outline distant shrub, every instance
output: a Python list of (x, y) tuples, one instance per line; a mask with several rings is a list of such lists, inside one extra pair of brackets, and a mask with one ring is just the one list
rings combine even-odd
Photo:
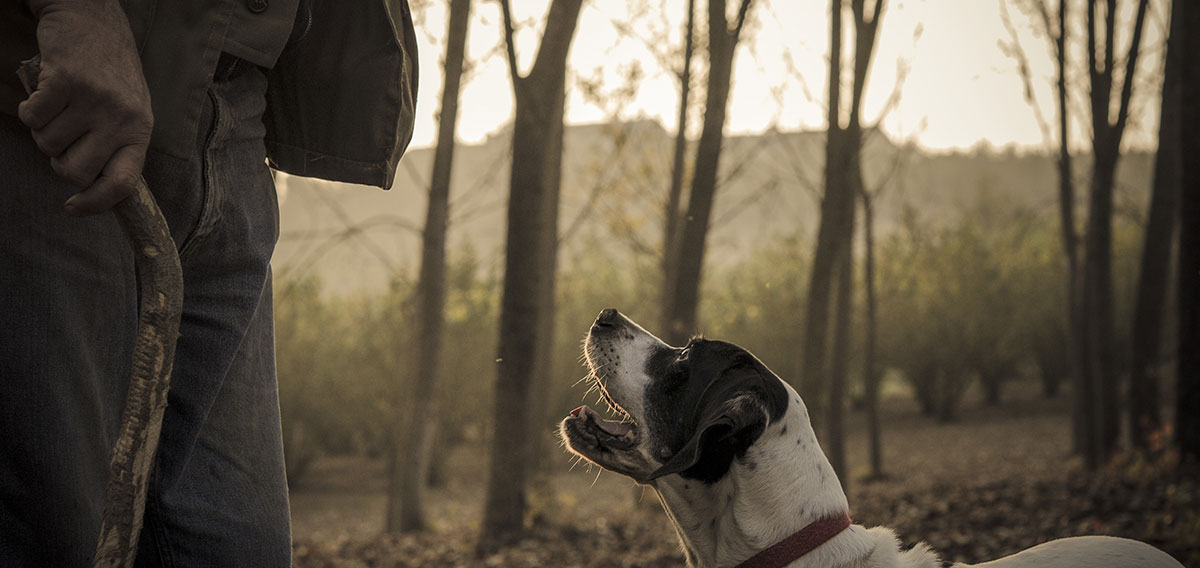
[[(878, 345), (881, 370), (904, 378), (927, 415), (953, 419), (967, 389), (978, 382), (988, 398), (999, 399), (1004, 383), (1026, 369), (1038, 369), (1046, 394), (1054, 394), (1067, 371), (1064, 266), (1053, 212), (1032, 212), (983, 204), (946, 224), (922, 223), (913, 212), (876, 244), (878, 304)], [(413, 402), (404, 395), (415, 378), (406, 346), (411, 338), (411, 282), (398, 281), (386, 292), (349, 299), (323, 294), (318, 281), (280, 279), (275, 286), (278, 371), (289, 474), (298, 477), (314, 456), (330, 454), (384, 455), (395, 418)], [(528, 407), (511, 411), (527, 413), (549, 452), (557, 421), (580, 402), (586, 387), (574, 385), (585, 374), (579, 359), (581, 340), (599, 309), (613, 306), (658, 333), (660, 290), (659, 259), (629, 241), (634, 253), (605, 253), (593, 235), (582, 233), (565, 246), (558, 276), (552, 374)], [(812, 245), (808, 239), (794, 234), (763, 243), (734, 266), (705, 271), (699, 327), (708, 336), (732, 340), (750, 349), (786, 380), (797, 383)], [(452, 251), (448, 270), (445, 342), (436, 433), (440, 446), (483, 442), (495, 429), (492, 404), (502, 274), (497, 263), (484, 264), (472, 250)], [(1128, 312), (1138, 241), (1136, 224), (1118, 220), (1115, 242), (1117, 322)], [(861, 391), (862, 292), (860, 268), (856, 288), (851, 393)], [(1118, 336), (1118, 350), (1128, 341)]]

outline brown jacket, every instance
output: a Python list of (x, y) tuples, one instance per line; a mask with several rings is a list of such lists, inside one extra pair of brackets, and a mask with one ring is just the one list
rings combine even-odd
[[(314, 0), (311, 23), (304, 40), (284, 50), (269, 73), (266, 148), (273, 167), (293, 174), (390, 188), (399, 160), (411, 139), (417, 90), (417, 47), (407, 0)], [(265, 66), (275, 54), (270, 41), (258, 46), (259, 38), (277, 36), (280, 28), (290, 29), (296, 8), (271, 10), (269, 0), (122, 0), (142, 57), (143, 69), (150, 88), (155, 121), (151, 147), (175, 156), (188, 157), (205, 95), (222, 50)], [(32, 56), (37, 48), (34, 34), (36, 23), (20, 1), (6, 0), (0, 6), (0, 112), (12, 114), (25, 95), (14, 75), (19, 62)]]

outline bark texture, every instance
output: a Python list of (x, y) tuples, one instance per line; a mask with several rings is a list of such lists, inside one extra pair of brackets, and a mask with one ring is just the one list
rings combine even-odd
[(1059, 157), (1058, 162), (1060, 225), (1066, 263), (1067, 342), (1068, 371), (1072, 388), (1072, 417), (1073, 447), (1075, 452), (1082, 455), (1087, 447), (1089, 416), (1089, 385), (1084, 379), (1081, 283), (1078, 255), (1079, 244), (1075, 218), (1075, 188), (1069, 138), (1069, 92), (1066, 78), (1067, 70), (1066, 46), (1068, 30), (1068, 0), (1060, 0), (1058, 8), (1058, 29), (1055, 39), (1059, 142)]
[[(842, 48), (844, 0), (832, 0), (831, 5), (831, 32), (826, 153), (824, 178), (825, 190), (821, 205), (821, 215), (807, 300), (802, 367), (799, 373), (800, 389), (808, 401), (815, 423), (823, 425), (831, 463), (841, 479), (847, 479), (843, 422), (846, 386), (849, 379), (850, 324), (853, 310), (852, 285), (853, 241), (856, 201), (864, 190), (861, 169), (861, 104), (880, 20), (886, 1), (877, 0), (868, 14), (865, 0), (849, 0), (854, 28), (853, 81), (851, 85), (848, 116), (842, 120)], [(834, 329), (830, 330), (830, 305), (835, 306)], [(835, 338), (831, 347), (828, 337)]]
[[(1084, 460), (1088, 469), (1095, 469), (1104, 463), (1115, 449), (1119, 434), (1118, 395), (1118, 379), (1113, 367), (1112, 219), (1115, 172), (1120, 153), (1120, 144), (1128, 116), (1148, 0), (1139, 0), (1128, 52), (1125, 57), (1125, 76), (1120, 90), (1116, 118), (1111, 119), (1116, 49), (1115, 37), (1117, 0), (1106, 0), (1103, 22), (1097, 22), (1098, 0), (1089, 0), (1087, 10), (1087, 42), (1093, 139), (1093, 164), (1083, 270), (1081, 323), (1082, 327), (1084, 403), (1091, 409), (1085, 416), (1087, 443)], [(1097, 41), (1097, 26), (1103, 23), (1103, 44)]]
[(742, 0), (734, 27), (730, 29), (726, 13), (726, 0), (710, 0), (708, 13), (709, 35), (709, 73), (706, 91), (707, 95), (702, 133), (697, 149), (694, 173), (680, 240), (677, 269), (673, 283), (670, 287), (669, 326), (665, 331), (668, 343), (680, 345), (697, 330), (697, 312), (706, 240), (716, 187), (733, 63), (737, 42), (752, 0)]
[(426, 528), (423, 499), (430, 468), (432, 443), (438, 418), (437, 398), (444, 339), (444, 312), (446, 292), (446, 239), (449, 209), (449, 198), (459, 97), (470, 13), (470, 0), (450, 0), (443, 90), (439, 115), (439, 128), (422, 242), (422, 253), (415, 300), (418, 332), (412, 344), (416, 373), (408, 378), (411, 385), (411, 403), (401, 419), (403, 428), (392, 437), (399, 443), (393, 447), (392, 477), (390, 481), (387, 526), (388, 532), (411, 532)]
[(502, 0), (508, 58), (515, 96), (515, 101), (504, 285), (502, 292), (495, 403), (489, 473), (479, 551), (487, 551), (511, 539), (523, 530), (530, 460), (533, 454), (530, 419), (531, 390), (547, 367), (539, 363), (552, 339), (544, 325), (553, 315), (552, 304), (547, 305), (547, 295), (553, 295), (554, 255), (557, 245), (557, 200), (562, 144), (562, 125), (567, 57), (583, 0), (554, 0), (549, 11), (539, 51), (529, 75), (522, 77), (517, 70), (511, 9), (507, 0)]
[[(1194, 150), (1182, 154), (1182, 187), (1180, 213), (1181, 217), (1178, 257), (1178, 294), (1179, 310), (1176, 427), (1176, 434), (1181, 453), (1190, 460), (1200, 460), (1200, 379), (1200, 274), (1200, 153), (1193, 151), (1200, 146), (1200, 104), (1182, 104), (1181, 147)], [(1200, 101), (1200, 4), (1186, 0), (1182, 13), (1183, 19), (1180, 31), (1182, 54), (1181, 71), (1182, 101)]]
[(178, 254), (165, 220), (144, 181), (140, 181), (136, 192), (114, 207), (114, 213), (133, 245), (139, 293), (139, 324), (133, 354), (132, 373), (119, 433), (110, 457), (109, 479), (100, 535), (93, 566), (133, 566), (144, 512), (149, 480), (162, 427), (183, 303), (183, 278)]
[(664, 215), (664, 230), (661, 266), (663, 276), (660, 329), (669, 330), (672, 326), (671, 315), (667, 307), (670, 305), (678, 266), (680, 233), (682, 190), (686, 166), (687, 128), (690, 101), (691, 63), (694, 53), (694, 28), (695, 0), (688, 0), (687, 5), (688, 14), (686, 19), (684, 61), (679, 77), (681, 87), (677, 129), (674, 145), (671, 179)]
[(877, 329), (877, 304), (875, 282), (874, 238), (872, 197), (865, 189), (861, 194), (863, 209), (864, 237), (864, 280), (866, 311), (866, 333), (864, 359), (866, 415), (869, 449), (870, 477), (876, 479), (882, 478), (884, 474), (882, 452), (881, 430), (879, 412), (879, 385), (880, 379), (876, 351)]
[(1136, 448), (1147, 449), (1152, 435), (1162, 427), (1160, 405), (1163, 362), (1162, 338), (1164, 309), (1167, 299), (1172, 246), (1178, 221), (1180, 181), (1180, 134), (1179, 36), (1182, 2), (1172, 3), (1171, 26), (1168, 41), (1161, 100), (1158, 149), (1156, 156), (1153, 187), (1143, 244), (1132, 332), (1132, 355), (1129, 391), (1130, 410), (1129, 417), (1130, 437)]

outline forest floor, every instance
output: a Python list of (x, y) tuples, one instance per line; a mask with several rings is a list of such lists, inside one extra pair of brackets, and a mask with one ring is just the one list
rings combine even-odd
[[(910, 401), (889, 400), (882, 414), (885, 479), (867, 480), (866, 437), (861, 412), (849, 415), (850, 505), (854, 522), (868, 526), (885, 525), (895, 529), (902, 543), (927, 542), (944, 560), (973, 563), (993, 559), (1062, 536), (1102, 534), (1140, 539), (1166, 550), (1189, 567), (1200, 568), (1200, 469), (1177, 467), (1171, 456), (1121, 456), (1100, 472), (1088, 475), (1070, 455), (1070, 424), (1067, 398), (1046, 399), (1015, 396), (998, 406), (986, 407), (975, 401), (965, 401), (958, 420), (945, 425), (920, 415)], [(451, 455), (446, 483), (427, 494), (430, 530), (410, 536), (382, 535), (386, 500), (385, 468), (381, 461), (362, 458), (320, 459), (291, 496), (296, 567), (430, 567), (491, 566), (521, 568), (542, 566), (597, 568), (683, 566), (683, 560), (672, 528), (653, 495), (620, 476), (579, 465), (571, 470), (568, 455), (549, 455), (546, 469), (557, 473), (538, 475), (529, 495), (530, 525), (526, 538), (482, 559), (472, 554), (480, 523), (487, 465), (483, 448), (461, 448)]]

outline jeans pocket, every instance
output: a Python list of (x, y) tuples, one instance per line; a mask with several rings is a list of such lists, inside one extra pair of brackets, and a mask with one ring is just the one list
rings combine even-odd
[(152, 147), (148, 149), (143, 173), (145, 180), (168, 223), (171, 235), (181, 255), (195, 238), (203, 221), (205, 204), (208, 199), (203, 169), (203, 150), (205, 142), (210, 135), (213, 114), (211, 105), (206, 101), (201, 113), (199, 131), (192, 156), (188, 158), (181, 158), (160, 151)]

